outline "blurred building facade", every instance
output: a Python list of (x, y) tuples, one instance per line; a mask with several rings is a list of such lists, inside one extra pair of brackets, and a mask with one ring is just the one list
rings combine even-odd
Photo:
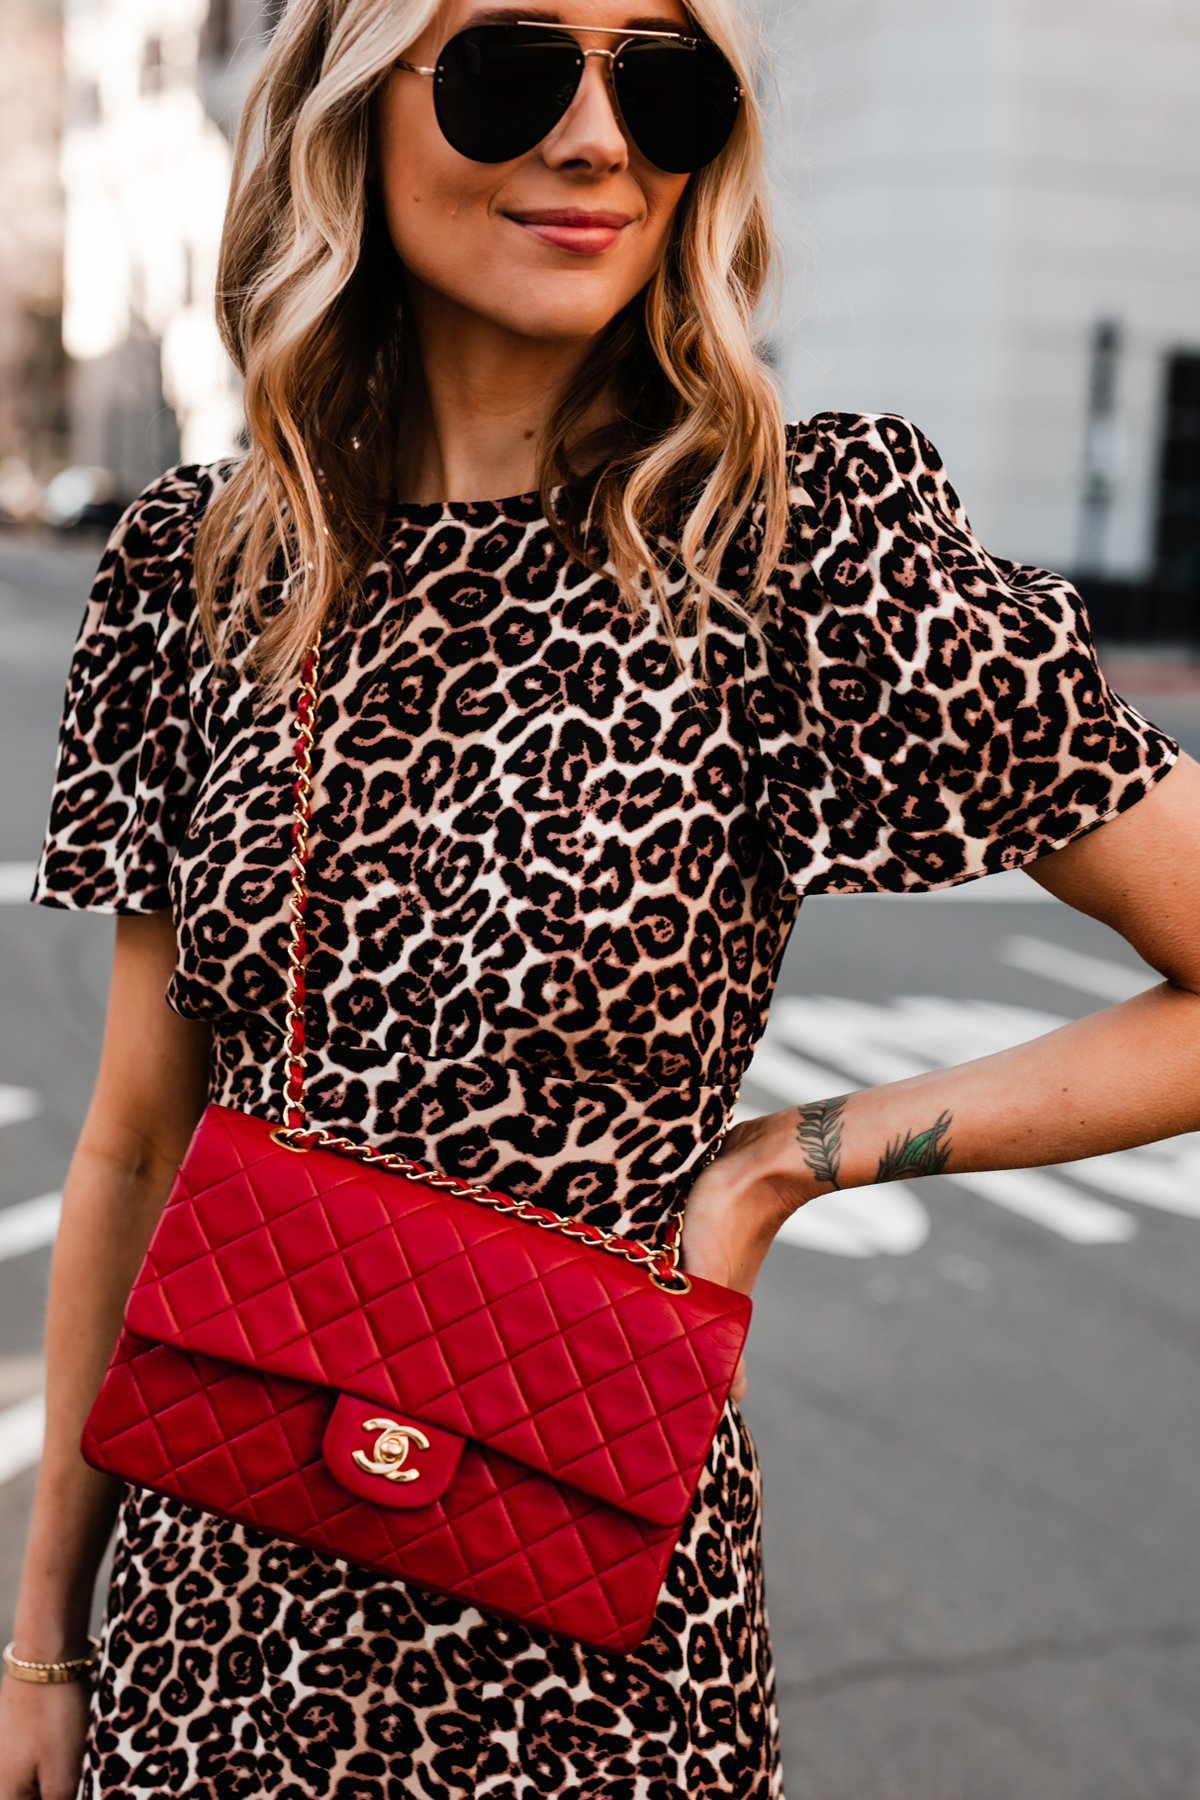
[[(842, 0), (761, 0), (776, 53), (784, 116), (775, 165), (790, 266), (776, 342), (792, 409), (899, 410), (937, 442), (984, 540), (999, 553), (1078, 575), (1104, 635), (1200, 639), (1200, 0)], [(132, 494), (176, 458), (207, 460), (234, 448), (240, 428), (237, 383), (212, 321), (216, 263), (237, 115), (280, 0), (60, 0), (23, 0), (0, 0), (5, 57), (0, 68), (0, 500), (68, 460), (110, 470), (118, 495)]]
[(67, 425), (61, 329), (63, 206), (58, 163), (62, 91), (60, 18), (55, 0), (0, 0), (0, 254), (0, 507), (18, 517), (37, 505), (40, 482), (60, 464), (65, 454)]
[(231, 166), (231, 141), (242, 99), (260, 48), (268, 9), (253, 0), (64, 0), (63, 39), (66, 102), (61, 162), (65, 204), (62, 336), (71, 367), (72, 459), (110, 471), (119, 494), (131, 495), (174, 461), (210, 461), (234, 448), (241, 425), (237, 379), (216, 333), (213, 299), (220, 234)]
[(795, 409), (893, 410), (911, 416), (937, 443), (985, 542), (999, 554), (1076, 573), (1089, 593), (1099, 629), (1110, 634), (1200, 639), (1200, 5), (1190, 0), (839, 0), (785, 0), (771, 19), (792, 148), (777, 167), (792, 255), (780, 339), (782, 371)]

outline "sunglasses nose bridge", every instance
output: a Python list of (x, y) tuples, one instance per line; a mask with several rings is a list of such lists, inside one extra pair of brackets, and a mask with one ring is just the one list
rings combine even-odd
[[(591, 48), (580, 48), (580, 53), (586, 64), (586, 58), (597, 57), (603, 59), (607, 66), (603, 72), (603, 76), (608, 94), (609, 102), (618, 125), (622, 125), (623, 117), (616, 92), (615, 79), (616, 58), (626, 46), (622, 44), (615, 49)], [(583, 69), (580, 74), (582, 80)]]

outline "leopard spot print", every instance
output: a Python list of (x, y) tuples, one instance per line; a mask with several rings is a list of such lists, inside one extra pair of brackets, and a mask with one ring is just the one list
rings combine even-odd
[[(789, 541), (751, 624), (731, 606), (713, 608), (705, 678), (674, 660), (656, 614), (631, 614), (608, 579), (569, 558), (535, 500), (396, 508), (356, 613), (323, 642), (310, 863), (307, 1102), (313, 1120), (610, 1229), (651, 1240), (682, 1197), (724, 1123), (765, 1020), (781, 957), (803, 893), (920, 891), (1033, 861), (1136, 803), (1172, 764), (1174, 747), (1106, 688), (1075, 594), (1061, 578), (991, 558), (974, 537), (934, 449), (903, 419), (824, 414), (789, 432)], [(778, 1783), (752, 1451), (733, 1416), (724, 1425), (649, 1641), (630, 1659), (603, 1659), (141, 1494), (124, 1509), (88, 1794), (455, 1795), (592, 1795), (612, 1800), (775, 1794)], [(180, 949), (170, 1003), (212, 1029), (212, 1098), (275, 1117), (281, 1089), (292, 762), (290, 703), (267, 701), (247, 669), (248, 644), (216, 669), (197, 627), (191, 557), (195, 530), (222, 470), (180, 469), (156, 482), (121, 522), (102, 563), (71, 669), (57, 779), (36, 897), (51, 905), (140, 913), (174, 909)], [(752, 508), (721, 573), (731, 599), (745, 594), (761, 526)], [(262, 594), (267, 612), (287, 603), (278, 581)]]
[(726, 1411), (678, 1546), (649, 1636), (634, 1654), (611, 1655), (527, 1629), (209, 1516), (142, 1490), (132, 1490), (123, 1511), (81, 1800), (124, 1794), (185, 1795), (386, 1800), (551, 1794), (562, 1800), (712, 1800), (731, 1795), (770, 1800), (779, 1793), (773, 1683), (761, 1588), (758, 1467), (737, 1410)]

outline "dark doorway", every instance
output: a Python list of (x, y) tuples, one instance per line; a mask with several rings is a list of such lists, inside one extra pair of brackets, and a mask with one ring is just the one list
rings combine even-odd
[(1164, 639), (1195, 642), (1200, 636), (1200, 352), (1174, 354), (1168, 359), (1159, 479), (1155, 582), (1158, 598), (1158, 635)]
[(1077, 573), (1077, 584), (1087, 606), (1094, 635), (1107, 642), (1153, 644), (1200, 651), (1200, 351), (1171, 353), (1165, 361), (1161, 436), (1158, 461), (1157, 509), (1152, 573), (1143, 580), (1106, 579), (1084, 566)]

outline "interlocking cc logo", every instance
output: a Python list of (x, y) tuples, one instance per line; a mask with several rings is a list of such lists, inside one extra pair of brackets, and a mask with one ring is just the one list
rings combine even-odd
[(390, 1481), (407, 1483), (419, 1479), (420, 1471), (415, 1468), (405, 1468), (410, 1442), (422, 1450), (429, 1450), (429, 1441), (418, 1428), (402, 1425), (387, 1418), (373, 1418), (363, 1422), (362, 1430), (379, 1432), (373, 1450), (373, 1456), (369, 1457), (359, 1449), (352, 1453), (354, 1463), (364, 1472), (380, 1476)]

